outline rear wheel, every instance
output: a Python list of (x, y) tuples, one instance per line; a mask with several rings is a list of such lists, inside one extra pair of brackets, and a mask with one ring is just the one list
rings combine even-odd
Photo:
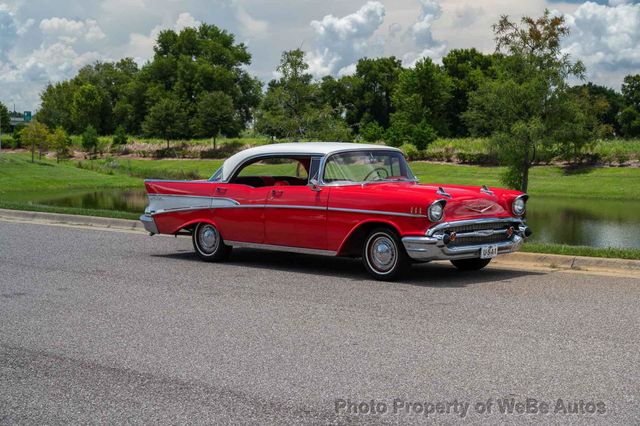
[(471, 258), (473, 259), (467, 259), (451, 260), (451, 263), (458, 269), (462, 271), (472, 271), (479, 270), (485, 267), (490, 263), (491, 259)]
[(207, 223), (199, 223), (194, 230), (192, 237), (194, 248), (196, 253), (200, 259), (212, 262), (226, 260), (230, 255), (232, 247), (225, 245), (220, 233), (214, 225)]
[(370, 232), (363, 247), (363, 263), (368, 273), (376, 279), (387, 281), (392, 281), (400, 278), (410, 265), (407, 255), (401, 242), (396, 233), (391, 230), (384, 228), (377, 228)]

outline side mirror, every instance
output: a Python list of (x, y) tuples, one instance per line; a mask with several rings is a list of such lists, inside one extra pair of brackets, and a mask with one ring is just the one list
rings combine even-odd
[(319, 182), (316, 178), (311, 178), (308, 185), (311, 190), (316, 191), (321, 191), (321, 188)]

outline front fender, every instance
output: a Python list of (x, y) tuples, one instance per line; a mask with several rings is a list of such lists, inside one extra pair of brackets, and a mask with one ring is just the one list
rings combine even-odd
[(359, 231), (364, 231), (368, 232), (372, 229), (378, 226), (387, 226), (393, 229), (401, 236), (400, 230), (397, 224), (392, 220), (385, 218), (369, 218), (361, 221), (351, 228), (344, 239), (341, 242), (337, 251), (338, 256), (344, 254), (352, 250), (351, 244), (355, 238), (359, 240), (361, 232)]

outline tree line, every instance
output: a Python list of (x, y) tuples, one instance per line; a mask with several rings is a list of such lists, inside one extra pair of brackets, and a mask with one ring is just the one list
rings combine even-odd
[(625, 77), (621, 93), (592, 83), (569, 86), (569, 78), (584, 79), (585, 67), (560, 52), (560, 42), (568, 32), (563, 18), (546, 12), (537, 19), (525, 17), (518, 24), (505, 15), (493, 28), (496, 38), (496, 52), (486, 55), (473, 48), (451, 50), (438, 65), (428, 57), (408, 69), (395, 57), (363, 58), (358, 61), (353, 75), (315, 79), (310, 75), (303, 50), (283, 51), (276, 77), (263, 89), (261, 82), (246, 71), (252, 59), (245, 45), (235, 41), (234, 35), (208, 23), (181, 31), (165, 30), (158, 35), (152, 60), (140, 68), (130, 57), (111, 63), (97, 63), (83, 68), (70, 80), (48, 85), (41, 95), (41, 107), (36, 116), (39, 122), (72, 134), (89, 133), (150, 136), (167, 140), (200, 137), (237, 136), (247, 129), (278, 139), (302, 140), (381, 141), (393, 146), (411, 145), (420, 150), (439, 137), (490, 136), (509, 170), (504, 181), (512, 186), (526, 188), (528, 168), (545, 155), (574, 155), (597, 138), (640, 136), (640, 74)]

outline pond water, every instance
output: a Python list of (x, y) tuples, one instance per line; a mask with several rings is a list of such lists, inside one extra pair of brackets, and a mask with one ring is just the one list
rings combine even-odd
[[(640, 201), (619, 201), (603, 200), (563, 199), (556, 197), (532, 197), (529, 202), (527, 215), (528, 223), (534, 231), (532, 241), (573, 245), (582, 245), (598, 247), (640, 248)], [(37, 202), (46, 205), (92, 209), (124, 211), (134, 213), (142, 213), (147, 204), (147, 199), (144, 190), (130, 189), (128, 190), (107, 190), (61, 196), (48, 200)]]

